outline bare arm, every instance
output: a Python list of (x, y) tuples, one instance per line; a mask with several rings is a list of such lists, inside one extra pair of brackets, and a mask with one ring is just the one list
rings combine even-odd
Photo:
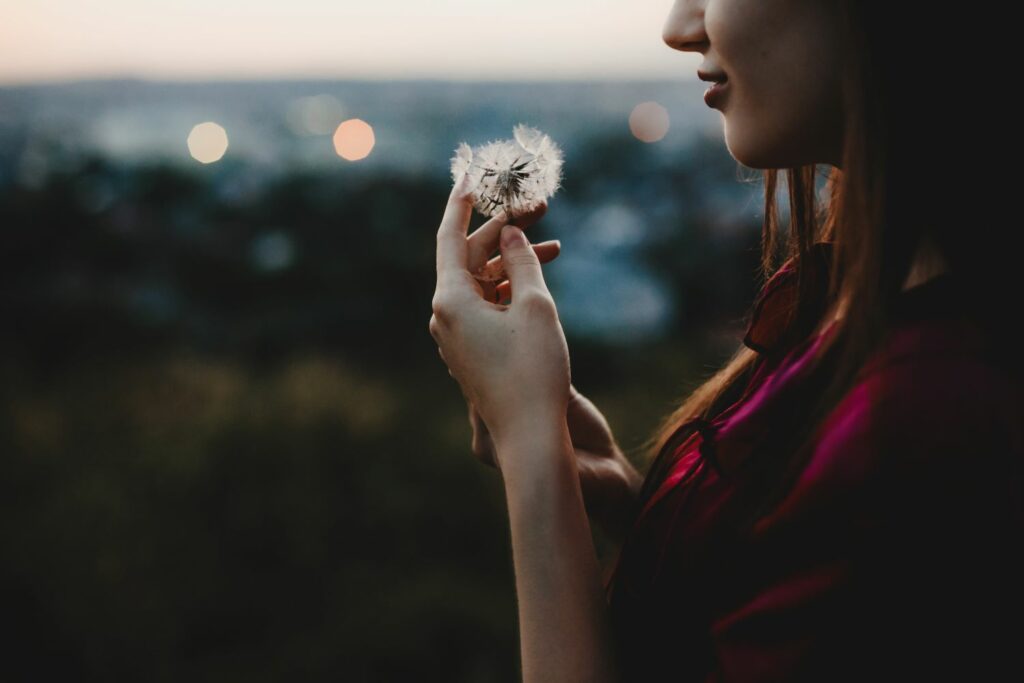
[(523, 680), (528, 683), (543, 681), (617, 681), (611, 637), (599, 562), (594, 547), (584, 505), (569, 432), (564, 420), (534, 422), (496, 446), (501, 462), (508, 504), (520, 626)]

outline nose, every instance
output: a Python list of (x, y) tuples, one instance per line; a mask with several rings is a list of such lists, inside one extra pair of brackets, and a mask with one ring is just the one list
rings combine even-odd
[(672, 7), (663, 27), (662, 40), (670, 47), (677, 50), (688, 52), (702, 52), (707, 46), (708, 42), (704, 27), (704, 10), (707, 0), (676, 0)]

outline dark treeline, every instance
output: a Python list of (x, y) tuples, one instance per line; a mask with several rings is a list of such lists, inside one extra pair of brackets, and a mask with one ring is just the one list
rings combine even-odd
[[(0, 177), (2, 358), (0, 516), (0, 595), (7, 646), (0, 679), (97, 681), (348, 680), (517, 681), (516, 613), (503, 494), (497, 474), (472, 459), (464, 404), (427, 331), (434, 280), (435, 231), (449, 191), (448, 178), (384, 173), (354, 180), (342, 173), (296, 171), (253, 183), (244, 164), (227, 159), (210, 167), (124, 163), (86, 154), (25, 182), (17, 144), (5, 152)], [(597, 138), (567, 163), (566, 183), (530, 239), (557, 239), (577, 228), (558, 202), (581, 208), (613, 195), (635, 207), (661, 238), (640, 250), (646, 267), (667, 281), (683, 303), (659, 342), (614, 345), (568, 332), (575, 383), (606, 412), (625, 450), (637, 445), (676, 398), (705, 375), (739, 342), (743, 316), (756, 288), (758, 206), (738, 231), (719, 233), (719, 199), (739, 186), (735, 164), (717, 141), (698, 144), (666, 170), (632, 137)]]

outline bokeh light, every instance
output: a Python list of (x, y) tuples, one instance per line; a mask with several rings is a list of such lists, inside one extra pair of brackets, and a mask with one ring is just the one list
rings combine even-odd
[(217, 123), (211, 122), (205, 122), (194, 126), (188, 137), (187, 143), (191, 156), (196, 160), (205, 164), (213, 163), (220, 160), (224, 155), (228, 147), (228, 138), (225, 129)]
[(652, 101), (637, 104), (632, 111), (629, 118), (629, 124), (632, 134), (641, 141), (650, 143), (661, 140), (666, 134), (669, 128), (669, 115), (664, 106)]
[(286, 232), (278, 230), (256, 236), (250, 244), (249, 256), (251, 264), (258, 270), (264, 272), (272, 272), (286, 269), (291, 266), (295, 258), (295, 250), (293, 240)]
[(324, 94), (307, 97), (303, 97), (293, 101), (289, 107), (287, 115), (288, 124), (292, 131), (299, 135), (305, 136), (316, 135), (329, 135), (333, 133), (338, 125), (344, 118), (345, 108), (334, 96)]
[(368, 156), (375, 145), (375, 137), (372, 127), (366, 122), (361, 119), (348, 119), (340, 124), (334, 134), (333, 140), (335, 149), (339, 156), (350, 161), (360, 160)]

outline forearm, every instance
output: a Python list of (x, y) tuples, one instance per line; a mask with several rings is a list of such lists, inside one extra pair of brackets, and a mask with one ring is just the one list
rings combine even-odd
[(508, 504), (520, 626), (523, 679), (528, 683), (540, 681), (612, 681), (617, 680), (600, 565), (593, 545), (568, 432), (564, 422), (549, 427), (528, 429), (506, 443), (496, 445), (502, 464)]
[[(635, 501), (635, 496), (628, 499), (613, 499), (608, 510), (603, 510), (599, 513), (595, 512), (588, 513), (592, 527), (596, 527), (601, 532), (594, 537), (596, 548), (601, 566), (602, 584), (607, 583), (616, 565), (627, 534), (634, 518), (629, 513)], [(588, 495), (584, 489), (584, 496)]]
[(621, 547), (628, 532), (635, 520), (636, 506), (644, 477), (640, 476), (630, 462), (623, 460), (621, 467), (621, 476), (611, 480), (614, 484), (614, 488), (606, 494), (607, 505), (600, 510), (599, 514), (591, 515), (591, 519), (595, 522), (607, 538), (616, 548)]

